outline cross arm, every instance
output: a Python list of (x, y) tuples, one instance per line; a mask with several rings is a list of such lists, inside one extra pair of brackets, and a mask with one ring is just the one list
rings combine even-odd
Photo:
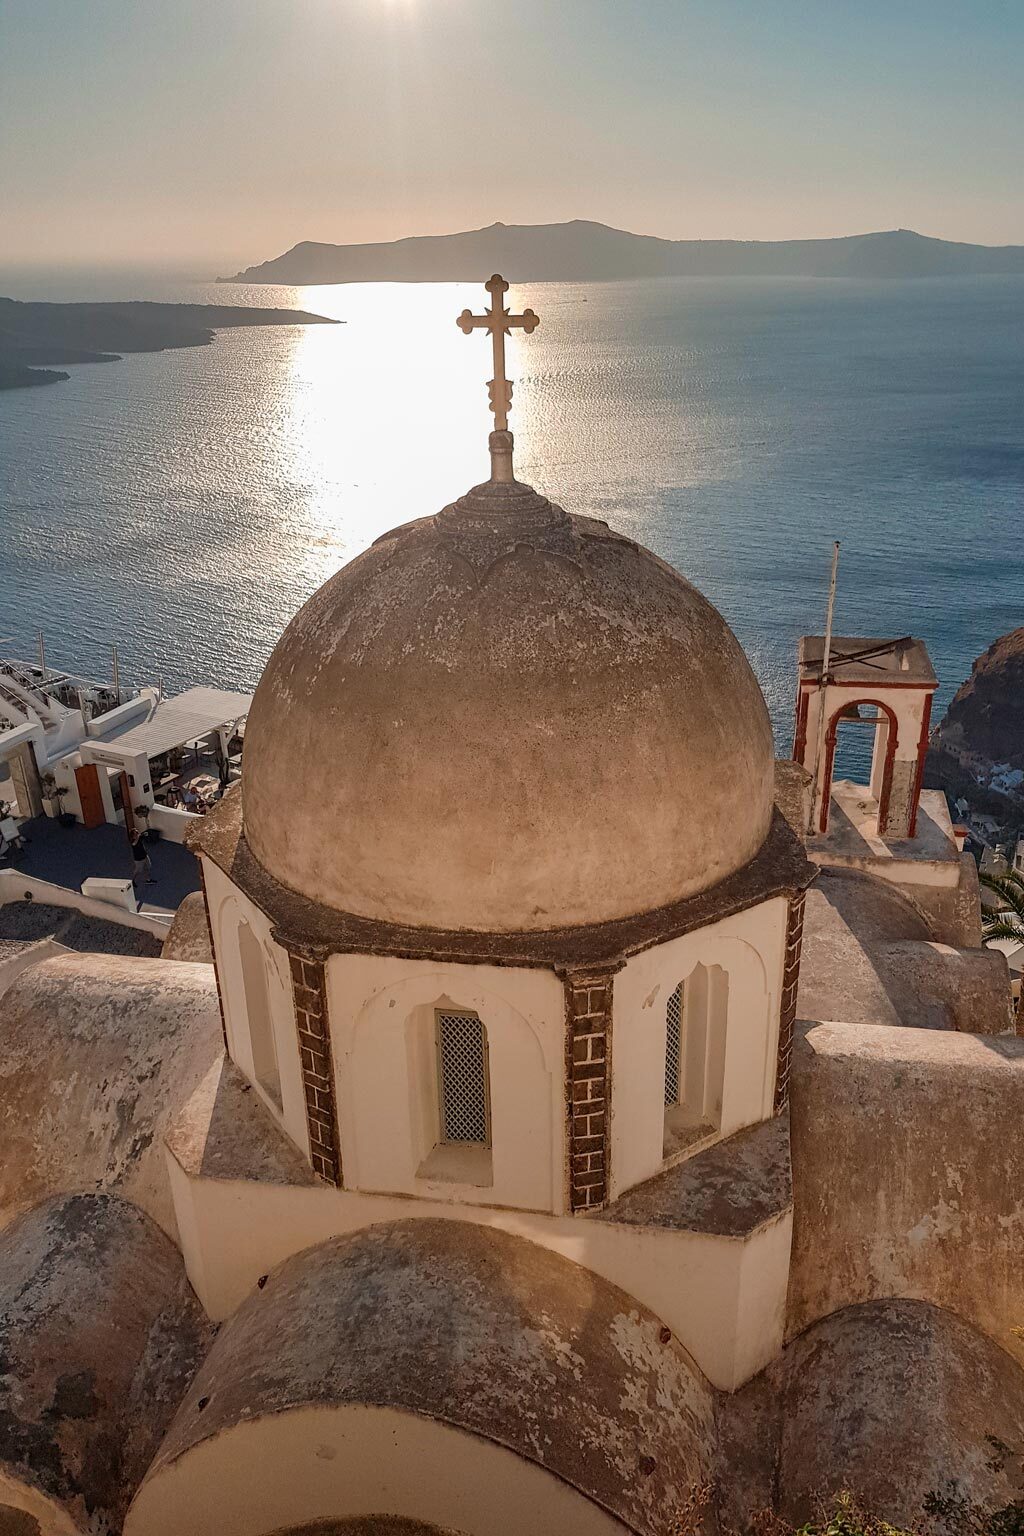
[(457, 317), (457, 323), (461, 330), (468, 336), (476, 328), (491, 329), (493, 318), (492, 314), (474, 315), (468, 307)]

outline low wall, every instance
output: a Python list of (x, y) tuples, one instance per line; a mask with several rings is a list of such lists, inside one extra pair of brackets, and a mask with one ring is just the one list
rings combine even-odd
[(175, 808), (155, 804), (148, 808), (145, 825), (160, 831), (162, 838), (180, 844), (184, 843), (186, 833), (191, 826), (202, 819), (199, 815), (180, 808)]
[(163, 917), (153, 914), (131, 913), (117, 904), (86, 897), (80, 893), (13, 870), (0, 870), (0, 906), (12, 901), (35, 900), (48, 905), (76, 910), (86, 915), (148, 932), (162, 939), (168, 932), (173, 915)]
[(49, 937), (34, 943), (26, 943), (18, 947), (4, 958), (0, 955), (0, 997), (7, 990), (22, 972), (45, 960), (67, 952), (64, 946)]
[(803, 1027), (794, 1052), (791, 1097), (792, 1148), (795, 1203), (786, 1336), (791, 1338), (819, 1319), (855, 1302), (901, 1297), (933, 1302), (972, 1322), (1024, 1363), (1024, 1138), (1024, 1039), (872, 1025), (826, 1023)]
[(609, 1222), (339, 1191), (319, 1182), (301, 1187), (188, 1175), (171, 1151), (167, 1153), (172, 1191), (187, 1273), (208, 1314), (216, 1321), (227, 1319), (255, 1288), (259, 1279), (287, 1257), (334, 1237), (355, 1233), (384, 1221), (442, 1218), (498, 1228), (562, 1255), (625, 1290), (664, 1321), (715, 1386), (732, 1391), (769, 1363), (782, 1347), (791, 1217), (788, 1212), (747, 1239), (613, 1224)]

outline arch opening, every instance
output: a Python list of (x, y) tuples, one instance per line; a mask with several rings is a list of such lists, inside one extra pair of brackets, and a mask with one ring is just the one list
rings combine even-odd
[(664, 1084), (664, 1158), (671, 1157), (714, 1138), (721, 1130), (724, 1090), (729, 977), (722, 966), (698, 963), (670, 995), (666, 1007), (666, 1038)]
[(865, 795), (876, 804), (876, 832), (882, 837), (888, 828), (894, 762), (898, 741), (898, 728), (895, 712), (878, 699), (860, 698), (848, 701), (833, 713), (827, 727), (825, 761), (822, 782), (819, 831), (827, 832), (835, 768), (842, 733), (843, 753), (853, 771), (863, 771), (866, 761), (864, 736), (870, 732), (870, 766), (866, 775), (868, 781), (863, 787)]
[(267, 981), (265, 956), (259, 940), (248, 923), (243, 921), (238, 930), (238, 943), (255, 1080), (280, 1111), (283, 1107), (280, 1073)]

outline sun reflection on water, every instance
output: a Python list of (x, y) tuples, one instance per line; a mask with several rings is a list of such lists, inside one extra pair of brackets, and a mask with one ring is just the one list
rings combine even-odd
[[(311, 561), (322, 568), (309, 573), (322, 579), (388, 528), (438, 510), (488, 475), (487, 435), (491, 426), (486, 387), (492, 365), (487, 336), (465, 337), (454, 322), (464, 307), (481, 308), (481, 290), (475, 284), (419, 285), (368, 284), (359, 286), (305, 288), (299, 293), (302, 308), (345, 321), (339, 326), (312, 326), (295, 330), (280, 440), (289, 479), (304, 488)], [(518, 363), (515, 340), (509, 346), (510, 372)]]

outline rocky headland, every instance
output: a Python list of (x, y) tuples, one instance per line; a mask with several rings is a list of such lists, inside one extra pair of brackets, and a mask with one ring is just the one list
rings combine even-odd
[(230, 305), (173, 304), (138, 301), (89, 303), (22, 302), (0, 297), (0, 390), (65, 381), (69, 375), (48, 365), (119, 361), (123, 354), (211, 344), (218, 330), (241, 326), (331, 324), (338, 322), (305, 311)]
[(975, 661), (970, 676), (954, 696), (932, 739), (926, 766), (930, 780), (996, 818), (1008, 829), (1018, 830), (1024, 822), (1024, 626), (999, 638)]

